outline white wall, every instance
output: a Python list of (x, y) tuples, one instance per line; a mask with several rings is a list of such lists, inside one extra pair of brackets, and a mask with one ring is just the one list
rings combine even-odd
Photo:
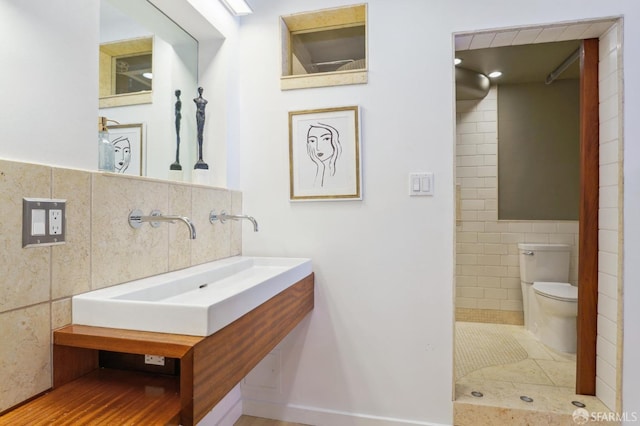
[(0, 116), (0, 158), (64, 166), (74, 168), (97, 169), (97, 141), (96, 137), (98, 100), (98, 1), (66, 0), (39, 1), (35, 0), (9, 0), (0, 2), (0, 55), (2, 62)]
[[(452, 258), (454, 236), (453, 211), (453, 182), (455, 117), (453, 113), (452, 33), (624, 15), (625, 131), (625, 196), (627, 212), (640, 207), (640, 154), (635, 141), (640, 134), (639, 124), (634, 118), (640, 111), (638, 79), (640, 60), (640, 9), (633, 0), (602, 2), (576, 0), (520, 2), (458, 0), (452, 3), (417, 0), (369, 0), (369, 84), (282, 92), (278, 89), (280, 64), (278, 16), (349, 4), (343, 0), (297, 2), (293, 0), (252, 0), (255, 14), (243, 19), (241, 29), (240, 148), (245, 211), (260, 220), (261, 232), (244, 234), (244, 253), (312, 257), (317, 276), (317, 295), (315, 313), (279, 348), (282, 365), (281, 391), (244, 390), (246, 412), (299, 421), (314, 420), (314, 424), (374, 424), (371, 416), (400, 419), (408, 423), (451, 423)], [(360, 202), (289, 203), (287, 111), (356, 104), (362, 107), (364, 200)], [(640, 313), (631, 307), (640, 300), (638, 255), (640, 242), (637, 218), (625, 214), (625, 360), (640, 358)], [(623, 374), (624, 410), (640, 412), (640, 367), (627, 360)], [(407, 196), (407, 173), (415, 171), (434, 171), (437, 192), (433, 198), (414, 199)], [(362, 415), (360, 422), (345, 417)]]

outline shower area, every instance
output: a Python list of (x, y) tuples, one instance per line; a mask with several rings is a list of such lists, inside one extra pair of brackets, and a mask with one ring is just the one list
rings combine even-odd
[[(566, 416), (584, 405), (589, 411), (607, 411), (615, 408), (615, 397), (608, 399), (606, 405), (598, 398), (575, 394), (576, 372), (576, 355), (556, 351), (544, 345), (524, 328), (523, 299), (520, 278), (518, 243), (568, 244), (571, 248), (569, 282), (578, 285), (579, 210), (580, 196), (579, 127), (579, 58), (580, 39), (543, 42), (545, 28), (541, 28), (528, 43), (523, 39), (525, 31), (456, 36), (456, 91), (456, 198), (455, 401), (456, 424), (473, 424), (482, 407), (498, 407), (542, 413), (555, 413)], [(611, 22), (593, 30), (601, 32), (596, 37), (611, 31)], [(492, 71), (502, 71), (501, 77), (487, 78)]]

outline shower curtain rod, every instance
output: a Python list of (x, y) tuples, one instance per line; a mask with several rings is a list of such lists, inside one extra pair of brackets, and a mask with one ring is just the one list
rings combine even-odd
[(546, 85), (549, 85), (555, 81), (568, 67), (572, 65), (573, 62), (580, 57), (581, 53), (581, 48), (578, 48), (568, 57), (555, 69), (546, 77), (545, 82)]

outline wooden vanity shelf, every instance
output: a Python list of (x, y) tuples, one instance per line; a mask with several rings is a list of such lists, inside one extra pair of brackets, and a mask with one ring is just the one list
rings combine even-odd
[[(54, 331), (53, 364), (53, 389), (45, 394), (0, 417), (0, 425), (9, 424), (70, 424), (112, 425), (117, 424), (140, 425), (161, 424), (190, 426), (197, 423), (230, 391), (314, 308), (314, 276), (311, 274), (209, 337), (202, 337), (72, 325)], [(139, 360), (146, 354), (164, 356), (173, 365), (168, 369), (143, 365)], [(110, 368), (103, 367), (107, 359)], [(134, 371), (141, 368), (147, 371)]]

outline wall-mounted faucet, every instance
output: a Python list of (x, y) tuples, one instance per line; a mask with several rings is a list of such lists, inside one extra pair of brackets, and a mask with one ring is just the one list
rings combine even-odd
[(142, 210), (136, 209), (131, 211), (128, 218), (129, 225), (135, 229), (139, 229), (142, 225), (143, 222), (149, 222), (152, 227), (156, 228), (160, 226), (160, 222), (164, 222), (175, 223), (176, 220), (183, 222), (189, 229), (190, 235), (190, 239), (196, 239), (196, 231), (194, 226), (190, 219), (184, 216), (164, 215), (158, 210), (153, 210), (150, 215), (146, 216), (142, 215)]
[(209, 218), (211, 224), (218, 220), (224, 224), (226, 220), (237, 220), (244, 219), (248, 220), (253, 224), (254, 232), (258, 232), (258, 223), (253, 217), (245, 215), (233, 215), (229, 214), (223, 209), (220, 214), (216, 214), (215, 210), (211, 210)]

